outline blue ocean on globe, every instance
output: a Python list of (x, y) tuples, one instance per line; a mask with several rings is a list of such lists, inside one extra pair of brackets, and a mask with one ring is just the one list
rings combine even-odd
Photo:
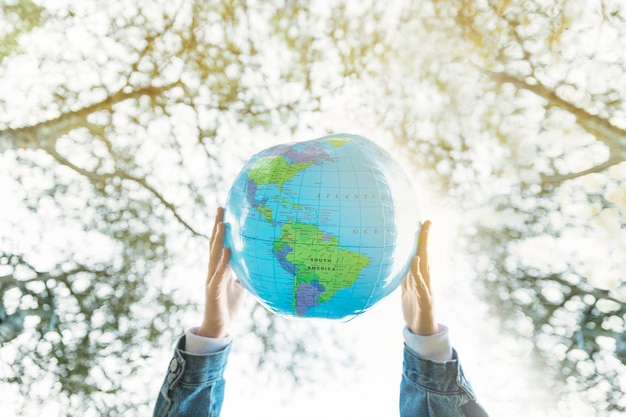
[(337, 320), (348, 320), (362, 314), (396, 289), (407, 272), (417, 244), (419, 222), (415, 193), (408, 176), (386, 150), (367, 138), (351, 134), (334, 134), (315, 139), (272, 146), (254, 155), (245, 165), (234, 181), (227, 197), (224, 218), (226, 225), (225, 246), (231, 249), (231, 267), (243, 286), (264, 306), (278, 315), (290, 318), (321, 318)]

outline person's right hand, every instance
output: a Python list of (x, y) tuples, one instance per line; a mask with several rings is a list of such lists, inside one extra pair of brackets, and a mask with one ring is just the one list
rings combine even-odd
[(244, 289), (238, 280), (231, 276), (229, 264), (230, 258), (230, 250), (224, 247), (225, 227), (223, 221), (224, 209), (219, 207), (215, 220), (210, 241), (210, 253), (208, 271), (205, 287), (205, 305), (203, 321), (196, 334), (204, 337), (221, 338), (227, 335), (228, 327), (241, 308)]
[(402, 305), (403, 313), (407, 327), (412, 333), (426, 336), (434, 334), (440, 330), (435, 315), (434, 300), (431, 288), (431, 281), (430, 270), (428, 260), (428, 236), (430, 229), (431, 223), (428, 219), (422, 226), (419, 237), (417, 251), (411, 262), (410, 270), (401, 285), (402, 291)]

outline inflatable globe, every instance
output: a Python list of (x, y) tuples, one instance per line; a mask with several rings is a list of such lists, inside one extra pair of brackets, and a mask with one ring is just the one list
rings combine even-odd
[(414, 192), (408, 177), (387, 152), (369, 139), (351, 134), (335, 134), (312, 140), (278, 145), (264, 150), (252, 157), (235, 179), (226, 201), (224, 219), (226, 226), (225, 246), (231, 249), (231, 267), (242, 284), (261, 304), (278, 315), (290, 318), (323, 318), (347, 321), (366, 311), (395, 290), (404, 278), (416, 249), (419, 224)]

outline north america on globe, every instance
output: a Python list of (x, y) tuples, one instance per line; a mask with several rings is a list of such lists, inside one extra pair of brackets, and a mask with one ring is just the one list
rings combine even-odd
[(338, 134), (307, 141), (290, 143), (269, 148), (253, 156), (235, 180), (228, 196), (225, 213), (227, 228), (226, 243), (231, 249), (231, 266), (242, 284), (265, 306), (279, 315), (297, 317), (317, 317), (333, 319), (351, 318), (367, 310), (396, 288), (408, 267), (408, 261), (416, 243), (415, 207), (412, 190), (408, 178), (387, 152), (368, 139), (356, 135)]

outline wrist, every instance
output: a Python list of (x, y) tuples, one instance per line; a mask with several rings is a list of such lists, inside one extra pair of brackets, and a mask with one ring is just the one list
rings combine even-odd
[(440, 330), (439, 325), (433, 314), (427, 317), (421, 317), (417, 320), (411, 323), (407, 323), (407, 328), (413, 333), (417, 335), (425, 336), (429, 336), (438, 333)]
[(195, 332), (196, 335), (203, 337), (218, 339), (226, 337), (227, 333), (226, 329), (222, 326), (211, 325), (207, 325), (203, 323)]
[(403, 331), (403, 337), (407, 347), (421, 358), (437, 362), (445, 362), (453, 359), (453, 352), (448, 333), (447, 327), (443, 325), (438, 325), (439, 331), (432, 335), (425, 336), (412, 333), (408, 327), (405, 327)]

